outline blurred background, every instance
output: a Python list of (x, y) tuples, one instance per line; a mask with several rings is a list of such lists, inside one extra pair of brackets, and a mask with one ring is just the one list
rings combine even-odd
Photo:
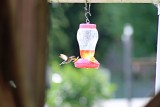
[[(91, 22), (97, 25), (97, 29), (99, 33), (99, 38), (96, 49), (95, 57), (101, 64), (99, 69), (78, 69), (74, 67), (73, 63), (65, 65), (59, 66), (62, 60), (58, 56), (62, 53), (68, 55), (72, 55), (79, 56), (79, 49), (77, 40), (76, 36), (78, 28), (80, 23), (85, 23), (84, 4), (68, 4), (50, 3), (48, 9), (49, 7), (49, 26), (48, 41), (49, 49), (48, 47), (49, 54), (48, 58), (47, 81), (47, 86), (48, 88), (46, 102), (46, 107), (108, 107), (105, 105), (110, 104), (113, 98), (117, 101), (123, 100), (124, 101), (129, 101), (134, 98), (135, 99), (151, 98), (154, 94), (155, 63), (156, 61), (156, 46), (158, 19), (157, 13), (157, 9), (154, 5), (150, 4), (91, 4), (91, 12), (92, 16), (89, 18)], [(125, 106), (128, 107), (132, 105), (128, 104)], [(130, 28), (126, 28), (127, 25)], [(123, 39), (128, 38), (130, 39)]]

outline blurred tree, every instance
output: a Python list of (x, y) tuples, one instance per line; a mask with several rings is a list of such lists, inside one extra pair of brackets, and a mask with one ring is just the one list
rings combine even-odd
[(49, 45), (49, 61), (53, 61), (53, 56), (55, 61), (57, 57), (55, 57), (56, 55), (57, 56), (61, 53), (69, 53), (70, 55), (70, 50), (71, 50), (73, 49), (69, 49), (72, 47), (70, 43), (71, 42), (70, 39), (66, 33), (64, 29), (69, 27), (69, 21), (66, 16), (65, 14), (65, 10), (70, 6), (72, 5), (65, 5), (61, 6), (61, 4), (50, 4), (49, 7), (50, 17), (49, 21), (50, 19), (49, 28), (50, 28), (49, 33), (48, 41)]
[(51, 86), (48, 92), (47, 97), (47, 103), (49, 107), (92, 107), (96, 100), (103, 99), (107, 99), (113, 96), (113, 92), (114, 92), (116, 87), (115, 86), (114, 84), (110, 83), (110, 76), (108, 70), (105, 69), (105, 73), (103, 70), (99, 69), (100, 70), (94, 69), (75, 69), (73, 66), (69, 65), (61, 67), (62, 66), (55, 66), (58, 64), (54, 62), (53, 64), (52, 62), (52, 71), (51, 75), (52, 81)]
[[(97, 28), (99, 33), (99, 39), (97, 45), (95, 57), (96, 57), (98, 61), (102, 63), (105, 59), (104, 56), (107, 55), (107, 52), (111, 45), (117, 43), (121, 43), (121, 37), (123, 32), (123, 28), (126, 23), (130, 23), (134, 28), (133, 41), (133, 53), (134, 57), (151, 56), (155, 56), (156, 52), (156, 48), (157, 24), (158, 19), (156, 7), (151, 4), (91, 4), (91, 12), (92, 16), (89, 18), (91, 22), (97, 24)], [(49, 47), (49, 61), (51, 65), (53, 61), (57, 60), (60, 61), (59, 54), (62, 53), (69, 55), (74, 55), (79, 56), (79, 50), (77, 41), (76, 36), (78, 28), (80, 23), (85, 23), (84, 8), (84, 4), (49, 4), (50, 16), (50, 21), (49, 25), (50, 27), (48, 39)], [(55, 93), (59, 92), (59, 95), (65, 95), (64, 102), (69, 102), (74, 99), (79, 99), (71, 103), (78, 104), (76, 101), (82, 101), (83, 106), (85, 98), (80, 98), (79, 93), (85, 96), (85, 91), (80, 90), (78, 86), (72, 85), (76, 88), (71, 90), (67, 92), (63, 85), (65, 85), (66, 83), (61, 84), (61, 86), (57, 84), (51, 84), (55, 86), (55, 90), (50, 91), (49, 94), (51, 99), (47, 100), (52, 105), (61, 103), (55, 101), (60, 101), (63, 99), (60, 97), (56, 97)], [(63, 73), (59, 72), (62, 76), (70, 77), (65, 79), (72, 82), (66, 82), (69, 84), (80, 84), (80, 87), (85, 87), (82, 85), (90, 84), (90, 82), (82, 83), (77, 81), (81, 81), (80, 78), (87, 79), (81, 74), (88, 76), (88, 71), (78, 71), (71, 68), (64, 68)], [(91, 97), (89, 91), (86, 97), (92, 101)], [(92, 86), (97, 86), (97, 83), (93, 83)], [(57, 65), (53, 67), (56, 69)], [(58, 69), (57, 72), (62, 70)], [(74, 78), (75, 81), (71, 81)], [(76, 96), (71, 96), (74, 94)], [(120, 50), (116, 50), (117, 52)], [(55, 102), (51, 101), (54, 100)], [(91, 77), (86, 77), (89, 78)]]
[[(68, 55), (73, 55), (79, 56), (79, 49), (76, 34), (80, 23), (85, 23), (84, 9), (84, 4), (51, 4), (49, 5), (50, 15), (50, 30), (48, 39), (49, 43), (49, 61), (52, 61), (54, 56), (54, 59), (58, 60), (57, 57), (60, 53), (64, 53)], [(100, 37), (98, 44), (98, 45), (102, 47), (98, 50), (100, 50), (98, 53), (101, 55), (97, 55), (98, 59), (103, 59), (103, 57), (104, 53), (100, 52), (108, 49), (105, 48), (111, 43), (111, 36), (105, 35), (106, 34), (101, 34)], [(90, 21), (94, 23), (92, 20), (94, 20), (94, 16), (96, 15), (95, 6), (96, 5), (92, 5), (92, 11), (91, 9), (92, 17), (89, 17)], [(104, 41), (106, 44), (104, 45), (103, 46)], [(97, 25), (98, 31), (99, 29)], [(101, 30), (105, 30), (107, 29), (103, 29)], [(107, 43), (108, 45), (106, 45)]]
[[(98, 14), (95, 22), (99, 25), (99, 29), (105, 29), (100, 33), (107, 35), (108, 33), (113, 36), (112, 37), (114, 41), (120, 41), (121, 39), (121, 35), (123, 32), (123, 28), (126, 23), (131, 23), (129, 24), (133, 25), (134, 31), (133, 37), (134, 47), (133, 55), (136, 57), (147, 56), (155, 55), (156, 51), (156, 46), (157, 26), (157, 22), (158, 20), (156, 8), (154, 5), (150, 4), (98, 4), (100, 5), (96, 5), (98, 10)], [(100, 47), (98, 49), (102, 47), (100, 45)], [(101, 34), (100, 37), (101, 39)]]
[[(123, 30), (123, 28), (126, 23), (131, 23), (129, 24), (133, 25), (134, 31), (133, 39), (134, 45), (134, 49), (133, 54), (135, 57), (148, 56), (155, 55), (156, 51), (156, 40), (157, 22), (156, 7), (155, 9), (154, 5), (148, 4), (92, 4), (91, 7), (91, 12), (92, 16), (90, 17), (91, 23), (95, 23), (97, 24), (97, 28), (99, 32), (99, 40), (97, 44), (96, 53), (96, 58), (102, 62), (107, 51), (111, 44), (117, 42), (121, 42), (121, 37)], [(49, 59), (52, 60), (54, 55), (55, 60), (60, 53), (64, 53), (68, 55), (74, 55), (78, 56), (79, 54), (79, 50), (76, 35), (80, 23), (85, 23), (84, 10), (84, 4), (50, 4), (49, 8), (50, 10), (50, 29), (48, 41), (49, 41)]]

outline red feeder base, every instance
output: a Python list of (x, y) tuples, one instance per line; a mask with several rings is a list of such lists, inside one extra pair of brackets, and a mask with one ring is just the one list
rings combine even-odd
[(81, 59), (79, 59), (74, 63), (75, 67), (80, 68), (99, 68), (100, 63), (96, 60), (95, 62), (92, 62), (87, 59), (79, 58)]

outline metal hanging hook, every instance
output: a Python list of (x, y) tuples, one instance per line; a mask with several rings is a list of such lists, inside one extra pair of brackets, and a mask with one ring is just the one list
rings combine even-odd
[(91, 3), (88, 3), (88, 0), (86, 0), (85, 6), (84, 9), (85, 11), (86, 23), (90, 23), (90, 21), (88, 17), (88, 16), (92, 16), (91, 15), (90, 11)]

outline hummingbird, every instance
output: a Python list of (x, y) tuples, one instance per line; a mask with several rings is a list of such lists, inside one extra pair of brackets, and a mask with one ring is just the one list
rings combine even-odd
[(59, 57), (64, 60), (60, 65), (65, 64), (67, 64), (71, 62), (72, 60), (72, 62), (76, 62), (77, 61), (79, 57), (71, 56), (68, 57), (68, 56), (64, 54), (60, 54)]

